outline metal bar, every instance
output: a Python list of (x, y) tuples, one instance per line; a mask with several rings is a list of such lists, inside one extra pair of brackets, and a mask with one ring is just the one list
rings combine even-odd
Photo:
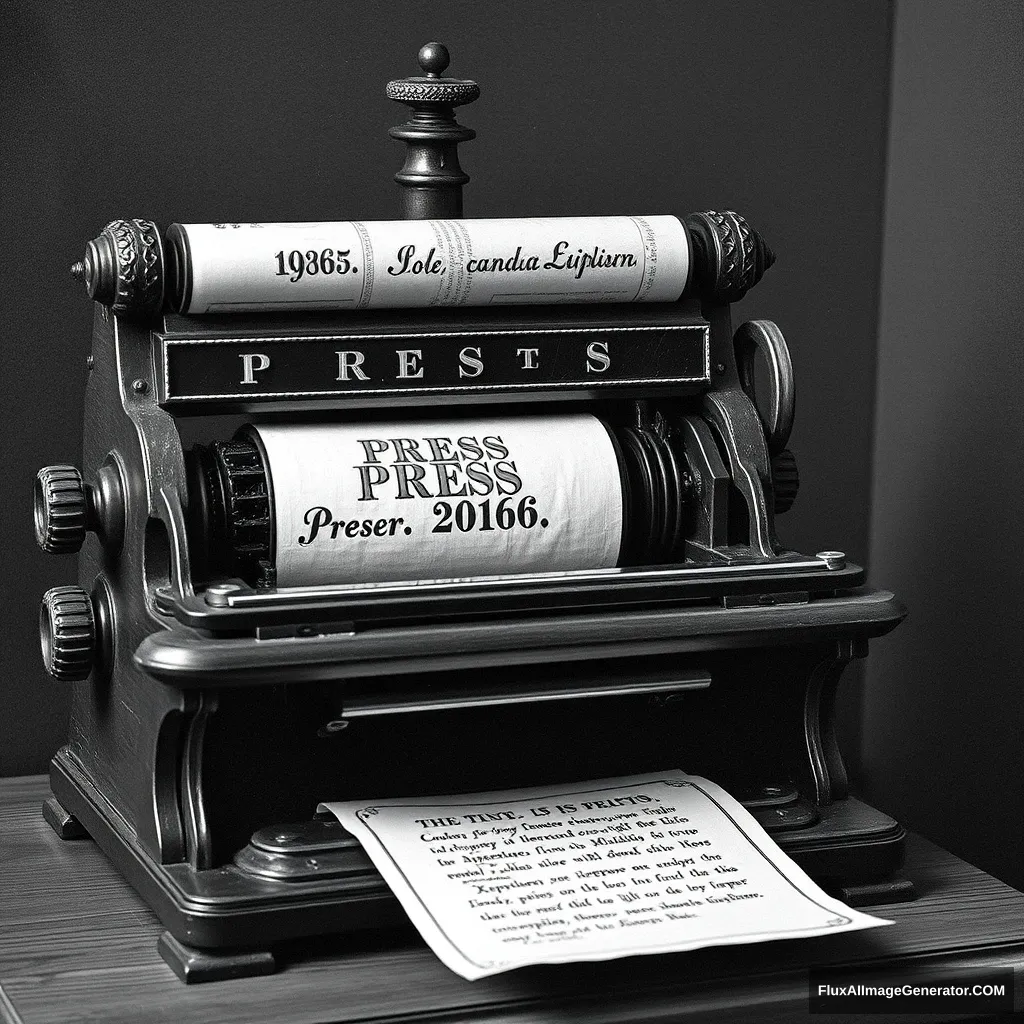
[(637, 570), (616, 568), (547, 573), (499, 575), (454, 579), (352, 584), (286, 588), (271, 593), (245, 591), (227, 596), (227, 607), (243, 608), (286, 606), (330, 598), (370, 592), (386, 595), (394, 594), (443, 592), (450, 589), (462, 592), (492, 586), (497, 583), (513, 588), (552, 582), (600, 583), (612, 579), (619, 581), (664, 581), (694, 579), (713, 581), (755, 573), (760, 576), (787, 573), (795, 571), (826, 574), (830, 569), (822, 559), (789, 560), (703, 567)]
[(436, 696), (419, 694), (401, 694), (391, 698), (376, 694), (346, 696), (341, 718), (346, 719), (384, 715), (473, 708), (548, 701), (641, 695), (667, 694), (709, 688), (711, 684), (711, 675), (703, 671), (677, 672), (668, 679), (649, 678), (638, 682), (625, 682), (617, 680), (590, 683), (576, 687), (562, 683), (548, 687), (498, 688), (489, 691), (485, 688), (460, 693), (450, 691)]

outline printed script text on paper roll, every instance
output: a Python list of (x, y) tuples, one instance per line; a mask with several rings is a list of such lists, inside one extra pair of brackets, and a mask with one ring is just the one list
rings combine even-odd
[(239, 224), (172, 225), (167, 235), (178, 266), (173, 304), (179, 312), (191, 314), (294, 309), (321, 310), (539, 303), (666, 302), (678, 299), (687, 285), (691, 268), (690, 239), (681, 222), (673, 216)]

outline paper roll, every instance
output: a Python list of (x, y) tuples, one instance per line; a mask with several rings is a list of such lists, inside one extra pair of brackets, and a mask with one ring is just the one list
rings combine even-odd
[(188, 225), (173, 224), (167, 234), (177, 265), (173, 302), (177, 311), (191, 314), (292, 309), (355, 309), (379, 307), (479, 306), (493, 304), (579, 302), (661, 302), (679, 299), (690, 275), (690, 241), (685, 227), (673, 216), (619, 217)]
[(623, 521), (622, 483), (617, 454), (605, 425), (592, 415), (570, 415), (416, 421), (395, 423), (262, 425), (253, 428), (265, 450), (273, 499), (277, 580), (279, 587), (430, 579), (613, 567), (619, 558)]

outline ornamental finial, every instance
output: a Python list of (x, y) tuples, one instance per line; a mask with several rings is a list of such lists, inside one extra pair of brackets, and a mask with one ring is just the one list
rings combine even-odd
[(408, 148), (404, 165), (394, 178), (403, 187), (402, 212), (406, 219), (449, 218), (462, 217), (462, 186), (470, 180), (459, 165), (457, 144), (475, 137), (475, 131), (458, 124), (453, 108), (475, 101), (481, 92), (477, 83), (470, 80), (441, 77), (451, 61), (448, 49), (440, 42), (429, 42), (419, 49), (418, 60), (424, 75), (395, 80), (388, 83), (386, 91), (388, 98), (408, 105), (412, 111), (408, 121), (389, 130), (391, 137), (405, 142)]

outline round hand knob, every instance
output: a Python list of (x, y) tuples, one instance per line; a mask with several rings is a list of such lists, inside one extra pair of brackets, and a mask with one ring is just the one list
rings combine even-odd
[(95, 614), (90, 596), (80, 586), (63, 586), (50, 589), (43, 597), (40, 610), (40, 639), (44, 664), (48, 672), (58, 681), (69, 682), (85, 679), (93, 669), (97, 647)]
[(44, 552), (56, 554), (74, 553), (81, 549), (86, 536), (88, 506), (82, 474), (76, 467), (65, 465), (43, 467), (37, 474), (34, 491), (34, 516), (36, 540)]
[(784, 449), (770, 459), (774, 499), (774, 510), (776, 515), (784, 513), (791, 508), (796, 498), (799, 488), (799, 477), (795, 457), (789, 449)]

